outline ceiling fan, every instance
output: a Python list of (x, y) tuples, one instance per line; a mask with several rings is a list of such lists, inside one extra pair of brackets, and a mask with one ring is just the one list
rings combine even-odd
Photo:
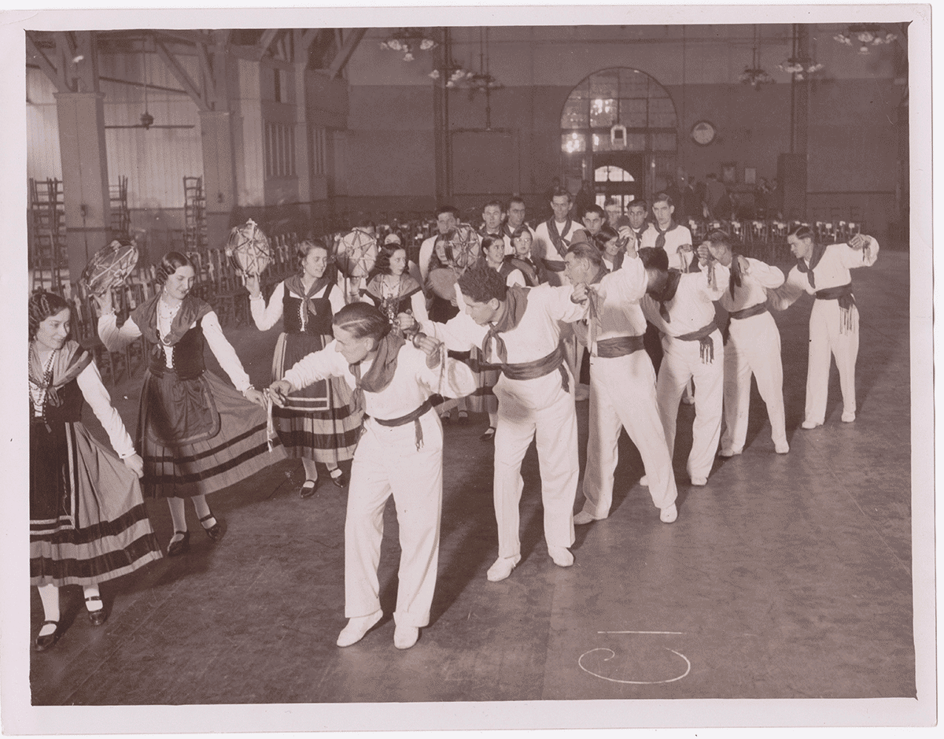
[(194, 124), (179, 124), (175, 125), (167, 124), (161, 124), (155, 125), (155, 120), (148, 110), (148, 72), (146, 50), (142, 48), (144, 75), (144, 104), (145, 110), (140, 117), (140, 123), (131, 125), (105, 125), (104, 129), (142, 129), (146, 130), (155, 129), (190, 129), (194, 128)]

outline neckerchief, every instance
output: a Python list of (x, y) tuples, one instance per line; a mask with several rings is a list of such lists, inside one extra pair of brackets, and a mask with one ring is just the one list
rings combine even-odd
[(141, 331), (147, 341), (152, 344), (162, 344), (166, 346), (172, 346), (178, 342), (196, 321), (212, 311), (212, 307), (204, 301), (194, 296), (189, 294), (182, 300), (179, 308), (172, 321), (170, 330), (166, 336), (160, 337), (157, 325), (157, 308), (162, 292), (158, 292), (136, 308), (132, 313), (130, 317)]
[(669, 232), (679, 227), (675, 221), (671, 222), (669, 227), (664, 230), (660, 229), (657, 223), (652, 224), (658, 233), (655, 244), (655, 248), (660, 248), (664, 249), (666, 241), (665, 235)]
[(808, 267), (804, 258), (798, 258), (797, 263), (798, 270), (803, 273), (807, 273), (810, 287), (816, 289), (814, 273), (813, 271), (822, 258), (826, 250), (826, 246), (817, 243), (813, 243), (813, 252)]
[(379, 341), (377, 353), (370, 368), (365, 375), (361, 378), (361, 363), (350, 365), (350, 369), (355, 378), (356, 382), (354, 393), (354, 401), (356, 409), (361, 411), (365, 410), (364, 397), (365, 392), (380, 393), (389, 386), (396, 372), (399, 352), (405, 341), (403, 337), (393, 332), (389, 332)]
[[(511, 240), (513, 240), (514, 232), (509, 226), (507, 222), (503, 222), (501, 230), (501, 233), (506, 236)], [(521, 225), (524, 226), (524, 224)]]
[(556, 220), (552, 217), (547, 221), (548, 232), (554, 246), (562, 259), (566, 254), (569, 246), (563, 241), (569, 233), (573, 223), (572, 219), (567, 219), (562, 233), (558, 231)]
[(680, 282), (681, 272), (671, 269), (668, 271), (666, 283), (660, 293), (654, 293), (647, 291), (651, 298), (659, 303), (659, 311), (660, 315), (667, 323), (671, 322), (670, 314), (665, 304), (674, 298)]
[(730, 269), (729, 288), (732, 299), (735, 297), (735, 288), (742, 286), (742, 278), (739, 260), (737, 254), (732, 254), (732, 263)]
[(55, 407), (59, 405), (58, 389), (66, 385), (78, 376), (92, 361), (92, 354), (84, 349), (76, 341), (67, 341), (60, 350), (56, 351), (47, 377), (34, 345), (31, 341), (29, 349), (29, 382), (38, 388), (46, 390), (45, 403)]
[(304, 331), (307, 324), (309, 314), (314, 315), (317, 314), (312, 305), (312, 297), (323, 289), (330, 281), (325, 277), (317, 278), (310, 287), (306, 291), (301, 275), (296, 274), (286, 279), (284, 287), (302, 298), (302, 308), (301, 313), (302, 331)]
[(506, 259), (513, 267), (520, 270), (527, 281), (532, 286), (536, 286), (539, 282), (539, 274), (536, 266), (530, 258), (522, 258), (515, 256), (507, 256)]
[(488, 361), (491, 342), (495, 339), (496, 351), (501, 363), (507, 363), (507, 352), (501, 333), (512, 330), (518, 326), (527, 308), (527, 301), (529, 289), (518, 286), (509, 287), (506, 293), (504, 313), (498, 323), (490, 323), (488, 332), (484, 339), (481, 347), (484, 359)]
[[(399, 300), (412, 295), (422, 289), (419, 283), (409, 275), (404, 272), (400, 276), (397, 293), (394, 297)], [(383, 293), (383, 279), (384, 275), (377, 275), (368, 285), (366, 292), (381, 302), (387, 297)]]

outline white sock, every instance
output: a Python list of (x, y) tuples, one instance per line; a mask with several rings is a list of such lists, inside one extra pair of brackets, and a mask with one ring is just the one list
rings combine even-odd
[(97, 611), (103, 609), (103, 602), (102, 602), (98, 585), (90, 585), (83, 588), (84, 597), (87, 610), (92, 611)]
[[(60, 618), (59, 595), (58, 587), (53, 584), (42, 585), (37, 587), (43, 605), (44, 613), (44, 620), (58, 622)], [(39, 634), (43, 636), (52, 634), (55, 630), (55, 626), (51, 625), (44, 625)]]
[[(204, 495), (193, 496), (192, 501), (199, 520), (211, 515), (212, 514), (206, 500), (206, 496)], [(217, 523), (216, 518), (211, 516), (211, 518), (205, 521), (201, 520), (201, 524), (205, 529), (209, 529)]]
[[(184, 499), (175, 497), (169, 497), (168, 502), (174, 530), (174, 532), (187, 532), (187, 525), (185, 512)], [(179, 537), (174, 536), (171, 541), (179, 540)]]

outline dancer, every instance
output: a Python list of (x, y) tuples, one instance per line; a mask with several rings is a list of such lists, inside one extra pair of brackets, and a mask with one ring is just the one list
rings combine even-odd
[(588, 292), (592, 308), (586, 321), (578, 324), (578, 335), (590, 353), (590, 386), (587, 460), (582, 489), (586, 500), (581, 511), (574, 516), (574, 524), (581, 525), (609, 516), (618, 457), (619, 432), (624, 428), (640, 453), (648, 480), (649, 492), (663, 522), (672, 524), (677, 518), (677, 491), (671, 459), (657, 403), (655, 373), (649, 357), (642, 349), (646, 321), (639, 304), (648, 287), (650, 276), (640, 260), (631, 252), (622, 268), (608, 273), (599, 252), (589, 245), (571, 245), (566, 258), (568, 279), (575, 285), (574, 298), (579, 300)]
[[(138, 480), (143, 473), (143, 463), (106, 390), (90, 353), (69, 338), (71, 311), (68, 303), (57, 294), (40, 292), (30, 297), (28, 309), (29, 339), (30, 439), (30, 582), (38, 588), (44, 611), (44, 622), (35, 641), (35, 650), (44, 652), (60, 639), (59, 588), (65, 585), (82, 585), (89, 622), (95, 627), (104, 624), (107, 617), (98, 584), (129, 573), (161, 557), (160, 547), (149, 523)], [(87, 402), (104, 428), (120, 461), (87, 432), (81, 421), (83, 402)]]
[[(331, 339), (331, 317), (345, 305), (343, 290), (326, 275), (329, 251), (322, 241), (305, 240), (299, 243), (295, 252), (301, 271), (275, 286), (267, 304), (262, 294), (258, 276), (248, 276), (246, 283), (250, 296), (250, 309), (256, 328), (267, 331), (282, 318), (284, 328), (276, 344), (272, 365), (272, 379), (278, 379), (301, 358), (324, 347)], [(317, 463), (324, 464), (333, 483), (342, 489), (348, 482), (339, 464), (352, 458), (362, 420), (352, 407), (350, 393), (344, 383), (328, 381), (316, 384), (289, 398), (285, 406), (273, 409), (273, 420), (280, 439), (289, 456), (302, 459), (305, 477), (299, 493), (302, 498), (312, 497), (316, 492), (318, 476)]]
[[(109, 351), (117, 351), (143, 335), (147, 345), (147, 365), (142, 388), (136, 438), (144, 460), (143, 488), (147, 496), (167, 498), (175, 530), (166, 554), (174, 557), (190, 550), (185, 510), (185, 498), (190, 498), (205, 533), (214, 542), (220, 541), (226, 532), (207, 504), (205, 495), (227, 487), (287, 456), (278, 439), (267, 439), (266, 397), (252, 386), (232, 346), (223, 335), (218, 318), (209, 304), (190, 294), (196, 277), (193, 263), (183, 254), (171, 251), (162, 258), (156, 270), (160, 290), (135, 309), (119, 329), (109, 292), (100, 299), (99, 337)], [(236, 392), (204, 367), (205, 342), (236, 388)]]
[(392, 494), (396, 505), (401, 551), (394, 645), (401, 650), (415, 645), (421, 628), (428, 624), (437, 573), (442, 497), (442, 426), (428, 398), (434, 393), (455, 397), (473, 392), (476, 383), (469, 367), (445, 357), (437, 341), (418, 335), (410, 343), (392, 329), (387, 316), (372, 306), (356, 302), (340, 310), (334, 317), (334, 341), (321, 351), (308, 355), (269, 387), (277, 403), (284, 403), (288, 394), (329, 377), (342, 378), (360, 399), (365, 413), (364, 431), (354, 455), (345, 526), (345, 614), (349, 621), (338, 637), (337, 646), (346, 647), (358, 642), (382, 617), (377, 573), (383, 530), (383, 508)]
[(693, 440), (686, 466), (693, 486), (706, 485), (718, 447), (722, 420), (724, 348), (721, 335), (715, 323), (714, 301), (719, 299), (728, 286), (729, 270), (715, 261), (708, 265), (706, 248), (699, 255), (700, 271), (682, 273), (668, 269), (668, 256), (662, 248), (642, 248), (639, 253), (649, 277), (647, 293), (641, 303), (646, 318), (662, 331), (664, 356), (657, 378), (657, 397), (669, 452), (673, 455), (679, 404), (686, 385), (693, 379), (699, 391), (692, 432)]
[(722, 230), (713, 230), (706, 235), (704, 243), (713, 259), (730, 269), (729, 287), (718, 302), (728, 312), (730, 320), (724, 355), (724, 431), (721, 438), (719, 456), (731, 457), (742, 453), (747, 434), (752, 373), (756, 381), (759, 392), (766, 405), (776, 454), (785, 454), (790, 451), (786, 436), (780, 335), (776, 323), (766, 307), (768, 291), (780, 287), (785, 280), (782, 271), (759, 260), (735, 254), (730, 236)]
[(362, 301), (373, 305), (387, 315), (394, 329), (399, 330), (397, 319), (398, 313), (410, 313), (422, 321), (427, 320), (426, 299), (419, 282), (408, 273), (409, 263), (406, 250), (398, 240), (384, 245), (378, 256), (373, 275), (369, 282)]
[(574, 378), (564, 362), (560, 345), (560, 322), (572, 322), (585, 317), (586, 305), (572, 302), (572, 286), (509, 287), (495, 270), (479, 268), (468, 270), (458, 281), (466, 306), (465, 311), (443, 325), (430, 320), (421, 328), (456, 351), (480, 347), (486, 360), (501, 367), (502, 375), (493, 389), (498, 402), (493, 491), (498, 531), (499, 553), (487, 576), (491, 582), (506, 579), (520, 560), (519, 504), (523, 488), (520, 465), (533, 438), (536, 442), (541, 474), (545, 537), (550, 557), (560, 567), (570, 567), (575, 559), (569, 549), (574, 540), (573, 509), (579, 472), (576, 416), (573, 392)]
[(774, 292), (774, 308), (783, 310), (792, 305), (804, 292), (815, 296), (809, 324), (810, 341), (806, 390), (805, 419), (800, 426), (804, 429), (812, 429), (824, 424), (825, 418), (831, 354), (835, 359), (839, 374), (843, 403), (842, 422), (851, 423), (856, 418), (855, 371), (859, 340), (858, 311), (852, 289), (850, 269), (872, 266), (878, 258), (879, 244), (875, 238), (858, 233), (846, 243), (823, 245), (816, 242), (812, 229), (801, 225), (788, 233), (788, 242), (798, 264), (792, 268), (783, 286)]

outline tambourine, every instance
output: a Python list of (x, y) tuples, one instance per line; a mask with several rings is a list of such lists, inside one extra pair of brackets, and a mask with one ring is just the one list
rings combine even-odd
[(451, 241), (455, 266), (462, 271), (473, 263), (480, 255), (481, 236), (469, 224), (459, 224)]
[(456, 295), (455, 286), (458, 280), (458, 275), (456, 269), (446, 267), (431, 270), (428, 275), (428, 285), (436, 295), (450, 302), (456, 300)]
[(365, 278), (369, 275), (375, 264), (378, 252), (377, 239), (370, 234), (359, 229), (355, 229), (341, 237), (337, 244), (336, 259), (338, 267), (345, 276), (353, 278)]
[(92, 295), (102, 295), (110, 290), (123, 284), (135, 267), (140, 256), (135, 241), (123, 242), (119, 240), (113, 240), (110, 244), (96, 252), (86, 266), (81, 275), (81, 283), (88, 293)]
[(272, 260), (272, 254), (268, 238), (251, 218), (243, 225), (231, 230), (225, 249), (226, 254), (233, 266), (242, 277), (244, 282), (247, 276), (259, 276), (265, 270)]

